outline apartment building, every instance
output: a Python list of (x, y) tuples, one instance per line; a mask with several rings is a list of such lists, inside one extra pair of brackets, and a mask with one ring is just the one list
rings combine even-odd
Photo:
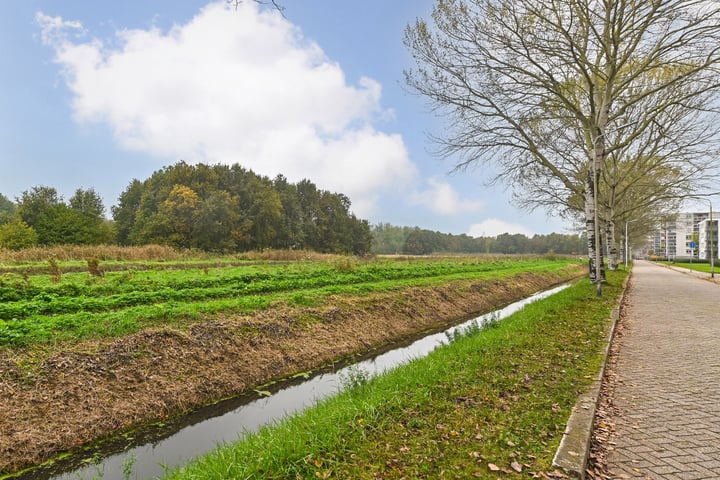
[[(678, 258), (690, 258), (709, 259), (711, 250), (710, 246), (711, 242), (717, 259), (718, 251), (718, 221), (713, 219), (714, 228), (710, 228), (709, 212), (681, 212), (674, 219), (661, 226), (651, 234), (648, 247), (656, 254), (671, 259)], [(694, 242), (695, 248), (690, 248)]]

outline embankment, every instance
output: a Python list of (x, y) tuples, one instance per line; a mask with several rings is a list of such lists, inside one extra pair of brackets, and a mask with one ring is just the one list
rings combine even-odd
[(47, 460), (58, 454), (152, 421), (183, 414), (198, 407), (242, 392), (267, 382), (393, 343), (422, 332), (446, 327), (472, 315), (489, 311), (583, 274), (583, 267), (579, 265), (559, 273), (533, 272), (504, 279), (455, 281), (440, 287), (414, 287), (361, 296), (337, 296), (321, 308), (291, 308), (282, 304), (252, 315), (225, 317), (194, 324), (182, 331), (165, 328), (148, 330), (119, 339), (83, 342), (69, 346), (43, 346), (20, 350), (1, 350), (0, 358), (0, 473), (7, 473)]

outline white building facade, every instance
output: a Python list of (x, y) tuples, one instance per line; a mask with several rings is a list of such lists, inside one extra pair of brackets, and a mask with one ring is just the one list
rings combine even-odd
[[(709, 212), (681, 212), (672, 220), (663, 225), (651, 234), (649, 247), (656, 255), (665, 257), (671, 260), (677, 258), (700, 258), (709, 259), (711, 235), (714, 235), (713, 248), (717, 257), (717, 221), (713, 219), (714, 229), (709, 228)], [(694, 242), (695, 248), (690, 247)]]
[(702, 259), (709, 260), (713, 254), (713, 258), (718, 258), (718, 221), (713, 218), (712, 223), (707, 219), (699, 223), (699, 239), (698, 243), (699, 251), (699, 258)]

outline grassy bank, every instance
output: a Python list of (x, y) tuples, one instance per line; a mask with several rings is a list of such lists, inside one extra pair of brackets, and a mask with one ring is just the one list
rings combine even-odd
[(522, 477), (552, 470), (551, 462), (575, 399), (598, 370), (601, 359), (599, 347), (609, 323), (609, 315), (620, 294), (625, 272), (609, 272), (602, 299), (596, 299), (594, 287), (582, 280), (561, 293), (530, 306), (502, 322), (478, 332), (471, 332), (428, 356), (399, 369), (368, 381), (361, 371), (347, 379), (350, 389), (303, 413), (247, 437), (244, 441), (224, 446), (165, 477), (174, 479), (249, 478), (469, 478)]
[[(4, 284), (0, 330), (0, 463), (1, 474), (41, 463), (109, 436), (169, 417), (173, 417), (275, 380), (412, 337), (421, 332), (446, 328), (469, 315), (492, 310), (583, 274), (585, 267), (574, 258), (498, 257), (360, 259), (347, 257), (280, 262), (273, 260), (210, 267), (174, 260), (171, 267), (105, 272), (104, 277), (74, 270), (54, 279), (47, 273), (7, 273), (0, 276)], [(215, 266), (223, 262), (208, 258)]]
[[(675, 267), (684, 268), (696, 271), (706, 273), (707, 273), (709, 277), (712, 270), (713, 265), (710, 264), (709, 261), (706, 260), (701, 262), (658, 262), (671, 266)], [(714, 265), (714, 272), (720, 274), (720, 265)]]

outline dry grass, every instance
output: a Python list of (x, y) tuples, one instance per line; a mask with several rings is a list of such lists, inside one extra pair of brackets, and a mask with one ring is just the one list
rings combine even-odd
[[(21, 264), (54, 260), (59, 262), (78, 261), (86, 261), (91, 258), (100, 261), (173, 261), (193, 259), (203, 259), (218, 258), (219, 255), (196, 250), (180, 250), (169, 246), (155, 245), (132, 246), (100, 245), (91, 246), (83, 245), (64, 245), (48, 247), (36, 247), (15, 251), (0, 248), (0, 263), (11, 264)], [(267, 250), (228, 254), (227, 257), (243, 260), (261, 261), (335, 261), (345, 257), (341, 255), (319, 253), (307, 250), (277, 250), (269, 249)]]
[(238, 258), (257, 261), (261, 260), (268, 261), (320, 261), (337, 260), (348, 257), (337, 254), (328, 254), (320, 253), (308, 250), (280, 250), (268, 249), (261, 251), (251, 251), (238, 254)]
[(0, 262), (7, 263), (17, 263), (44, 262), (53, 259), (57, 261), (83, 261), (90, 258), (107, 261), (151, 261), (176, 260), (190, 257), (194, 258), (200, 256), (200, 252), (181, 251), (167, 246), (151, 245), (127, 247), (112, 245), (97, 245), (93, 246), (77, 245), (63, 245), (48, 247), (36, 247), (15, 251), (0, 249)]

